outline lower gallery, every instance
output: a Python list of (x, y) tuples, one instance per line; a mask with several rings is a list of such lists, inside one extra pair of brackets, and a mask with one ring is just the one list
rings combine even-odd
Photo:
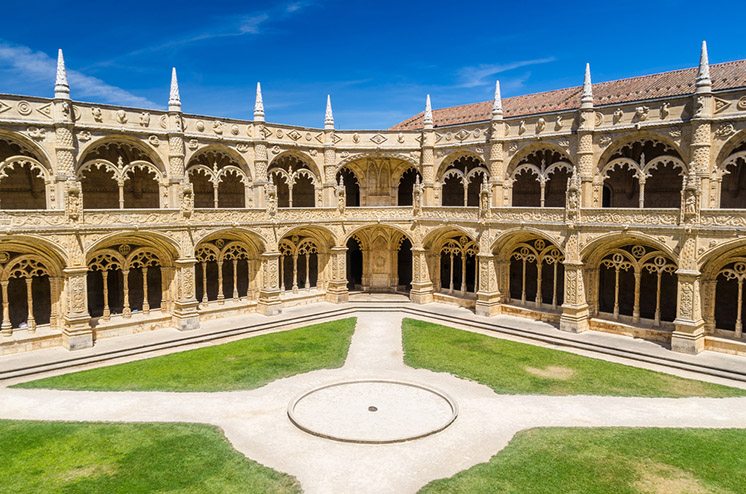
[(445, 302), (472, 309), (481, 316), (509, 314), (550, 322), (565, 332), (605, 331), (658, 341), (677, 352), (696, 353), (707, 350), (746, 354), (742, 328), (746, 246), (746, 60), (709, 65), (704, 48), (697, 68), (594, 84), (587, 67), (583, 86), (502, 99), (497, 86), (493, 101), (433, 110), (428, 96), (425, 111), (387, 130), (336, 130), (330, 99), (320, 129), (267, 123), (259, 86), (252, 120), (221, 119), (183, 113), (174, 70), (167, 111), (126, 108), (72, 101), (61, 55), (53, 99), (0, 94), (0, 355), (61, 345), (72, 350), (90, 347), (101, 338), (168, 327), (198, 332), (202, 321), (252, 312), (275, 314), (289, 306), (322, 302), (345, 303), (350, 293), (392, 292), (405, 294), (415, 303)]

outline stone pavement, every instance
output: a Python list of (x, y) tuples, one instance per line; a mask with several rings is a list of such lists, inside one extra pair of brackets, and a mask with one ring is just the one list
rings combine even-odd
[[(746, 398), (680, 398), (676, 399), (575, 396), (564, 397), (497, 395), (488, 387), (445, 374), (407, 367), (402, 363), (401, 313), (358, 313), (358, 323), (346, 363), (341, 369), (316, 371), (276, 381), (259, 389), (240, 392), (201, 393), (130, 392), (86, 392), (0, 388), (0, 418), (15, 419), (135, 422), (198, 422), (220, 426), (234, 447), (253, 460), (298, 478), (305, 492), (315, 493), (415, 492), (431, 480), (447, 477), (489, 459), (506, 445), (517, 431), (528, 428), (547, 426), (587, 426), (694, 427), (746, 427)], [(368, 378), (398, 380), (428, 385), (448, 393), (458, 404), (459, 416), (448, 428), (434, 435), (408, 442), (380, 445), (343, 443), (321, 438), (301, 431), (290, 422), (286, 414), (288, 403), (299, 394), (324, 384)]]

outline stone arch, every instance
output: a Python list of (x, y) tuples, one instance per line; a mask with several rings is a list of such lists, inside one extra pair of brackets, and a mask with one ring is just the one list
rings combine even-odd
[(435, 176), (437, 181), (441, 180), (446, 168), (461, 158), (471, 158), (480, 162), (482, 166), (487, 167), (484, 157), (480, 153), (467, 149), (457, 149), (459, 150), (452, 151), (447, 154), (437, 163)]
[(646, 244), (655, 249), (664, 253), (672, 259), (674, 263), (678, 264), (679, 260), (677, 255), (674, 250), (664, 243), (652, 236), (638, 231), (629, 231), (625, 232), (614, 232), (602, 235), (592, 240), (585, 245), (581, 247), (580, 257), (584, 264), (590, 263), (598, 261), (603, 254), (604, 250), (608, 250), (636, 242)]
[(89, 313), (93, 319), (91, 324), (98, 325), (107, 323), (114, 314), (128, 319), (138, 312), (147, 318), (154, 309), (159, 309), (161, 314), (167, 312), (172, 306), (175, 294), (171, 287), (174, 280), (174, 262), (179, 256), (178, 245), (166, 236), (152, 232), (115, 233), (101, 239), (86, 250), (87, 280)]
[(549, 235), (546, 231), (531, 227), (521, 227), (519, 228), (513, 228), (500, 232), (491, 245), (491, 251), (495, 254), (498, 259), (509, 259), (510, 254), (516, 245), (532, 239), (541, 239), (556, 246), (564, 256), (565, 251), (561, 242)]
[[(397, 193), (401, 176), (406, 170), (419, 168), (410, 157), (392, 153), (374, 152), (376, 153), (359, 153), (341, 160), (336, 166), (336, 181), (339, 181), (340, 173), (347, 170), (354, 175), (359, 187), (360, 205), (365, 206), (388, 206), (397, 204)], [(345, 187), (349, 189), (348, 179), (345, 177)], [(348, 205), (350, 205), (349, 194), (354, 191), (347, 190), (348, 196)]]
[[(350, 241), (358, 241), (361, 254), (358, 260), (348, 251), (347, 259), (348, 273), (361, 272), (361, 288), (365, 291), (393, 291), (406, 290), (406, 286), (401, 286), (400, 281), (404, 281), (403, 285), (410, 285), (412, 276), (412, 252), (413, 238), (408, 232), (396, 226), (375, 224), (358, 227), (346, 235), (340, 245), (350, 246)], [(409, 251), (401, 252), (402, 244), (409, 246)], [(348, 285), (352, 281), (348, 275)], [(352, 265), (359, 261), (360, 265)]]
[(321, 203), (322, 185), (322, 176), (315, 162), (301, 151), (291, 150), (279, 154), (270, 163), (267, 171), (269, 179), (275, 186), (277, 190), (277, 201), (279, 207), (313, 207)]
[(13, 236), (0, 240), (0, 315), (0, 334), (8, 336), (12, 335), (15, 329), (26, 329), (33, 333), (39, 325), (48, 325), (54, 329), (61, 327), (64, 310), (62, 305), (64, 282), (62, 271), (65, 266), (64, 255), (54, 246), (43, 240), (22, 236)]
[(668, 136), (653, 131), (645, 130), (626, 134), (612, 141), (605, 150), (601, 154), (597, 163), (597, 171), (600, 172), (613, 155), (619, 151), (623, 147), (635, 142), (648, 140), (657, 141), (673, 149), (681, 160), (686, 163), (689, 156), (685, 154), (683, 148)]
[(715, 166), (711, 173), (712, 178), (710, 207), (714, 207), (738, 209), (746, 208), (746, 131), (741, 131), (726, 142), (721, 150), (716, 161)]
[(82, 185), (83, 199), (83, 207), (88, 209), (155, 208), (160, 208), (166, 201), (167, 177), (164, 165), (159, 156), (141, 142), (128, 137), (112, 136), (92, 142), (81, 154), (81, 159), (76, 173)]
[(324, 291), (331, 277), (330, 249), (335, 245), (335, 237), (331, 231), (323, 227), (314, 226), (312, 227), (296, 227), (289, 230), (282, 235), (277, 245), (280, 255), (279, 260), (280, 288), (281, 292), (292, 292), (295, 296), (302, 288), (308, 294), (313, 289)]
[(423, 244), (428, 253), (428, 267), (435, 291), (445, 295), (471, 299), (475, 297), (478, 286), (478, 266), (477, 255), (479, 251), (479, 238), (469, 234), (461, 228), (456, 226), (444, 226), (431, 231), (425, 236)]
[(194, 193), (195, 207), (202, 208), (240, 208), (249, 207), (251, 200), (251, 171), (247, 163), (239, 153), (224, 145), (207, 145), (194, 152), (188, 160), (185, 172), (193, 187)]
[(216, 301), (220, 306), (230, 299), (234, 303), (255, 300), (261, 285), (261, 254), (266, 250), (264, 239), (258, 234), (247, 229), (231, 228), (211, 232), (200, 238), (195, 244), (194, 254), (197, 261), (195, 265), (196, 298), (201, 302), (203, 308), (209, 301)]
[(725, 242), (705, 252), (700, 258), (699, 263), (701, 274), (701, 287), (702, 313), (705, 324), (706, 332), (739, 339), (743, 338), (743, 318), (745, 306), (743, 285), (746, 280), (746, 239), (735, 239)]
[(457, 158), (449, 162), (444, 159), (443, 163), (447, 163), (439, 176), (436, 186), (438, 187), (442, 206), (478, 206), (481, 187), (484, 182), (489, 180), (490, 174), (483, 160), (474, 153), (464, 151), (460, 154), (451, 154)]
[(0, 136), (0, 209), (48, 209), (53, 198), (55, 186), (53, 178), (53, 172), (42, 149), (34, 143), (29, 141), (22, 135), (4, 132)]
[(676, 144), (661, 136), (636, 133), (621, 140), (605, 151), (602, 159), (599, 163), (599, 178), (598, 185), (603, 188), (597, 192), (603, 196), (602, 204), (608, 207), (680, 207), (684, 177), (687, 172), (687, 167)]
[(568, 154), (559, 146), (541, 143), (537, 143), (526, 146), (514, 156), (506, 170), (505, 186), (510, 188), (512, 193), (511, 205), (521, 207), (564, 207), (567, 184), (575, 168)]

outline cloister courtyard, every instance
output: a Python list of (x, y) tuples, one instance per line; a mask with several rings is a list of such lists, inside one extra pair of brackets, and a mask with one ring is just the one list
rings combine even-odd
[[(671, 362), (664, 357), (670, 353), (654, 343), (606, 334), (567, 335), (548, 324), (510, 316), (487, 318), (448, 305), (432, 304), (418, 314), (405, 313), (412, 305), (395, 296), (379, 295), (344, 305), (298, 306), (281, 315), (222, 319), (204, 328), (203, 341), (185, 343), (176, 330), (111, 338), (70, 362), (70, 354), (59, 348), (9, 356), (0, 365), (4, 383), (0, 391), (0, 483), (7, 492), (450, 492), (739, 493), (746, 484), (746, 458), (738, 452), (746, 449), (746, 363), (739, 357), (709, 352)], [(709, 369), (683, 370), (695, 361)], [(254, 333), (258, 321), (268, 326)], [(628, 357), (612, 355), (615, 347)], [(310, 325), (306, 317), (323, 319)]]

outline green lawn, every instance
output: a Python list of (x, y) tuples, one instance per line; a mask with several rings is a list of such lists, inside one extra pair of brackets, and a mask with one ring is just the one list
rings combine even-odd
[(486, 463), (475, 466), (448, 479), (434, 481), (422, 489), (421, 493), (448, 493), (563, 494), (571, 493), (584, 494), (734, 494), (746, 492), (746, 439), (746, 430), (660, 429), (601, 428), (595, 429), (559, 428), (555, 429), (535, 429), (518, 433), (508, 446)]
[(14, 387), (31, 388), (48, 388), (73, 390), (194, 391), (224, 391), (254, 389), (278, 379), (318, 369), (340, 367), (344, 363), (356, 322), (355, 317), (318, 324), (293, 330), (248, 338), (234, 342), (116, 365), (57, 376), (19, 384)]
[(403, 322), (404, 361), (408, 366), (446, 372), (487, 385), (499, 393), (520, 394), (570, 395), (574, 394), (664, 397), (699, 396), (721, 397), (746, 395), (746, 390), (717, 385), (576, 355), (570, 353), (509, 341), (407, 318)]
[(171, 493), (300, 493), (299, 483), (294, 478), (270, 469), (248, 459), (232, 448), (219, 429), (211, 426), (186, 424), (121, 424), (13, 421), (0, 421), (0, 491), (11, 493), (108, 493), (166, 492)]

